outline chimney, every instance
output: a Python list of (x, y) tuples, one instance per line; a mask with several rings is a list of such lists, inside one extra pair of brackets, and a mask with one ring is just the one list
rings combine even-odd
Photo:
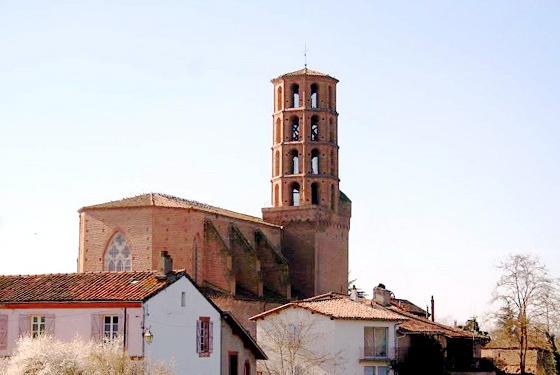
[(386, 289), (384, 284), (380, 283), (377, 287), (374, 288), (373, 293), (373, 301), (374, 301), (383, 306), (387, 306), (390, 305), (391, 301), (391, 291), (390, 291)]
[(435, 322), (435, 313), (434, 308), (435, 310), (435, 304), (433, 294), (431, 297), (431, 316), (432, 322)]
[(358, 298), (357, 292), (357, 290), (354, 284), (352, 287), (352, 289), (350, 295), (350, 299), (353, 301), (357, 301), (357, 296)]
[(159, 273), (163, 276), (166, 276), (170, 274), (173, 270), (173, 261), (171, 257), (168, 253), (167, 251), (161, 251), (160, 254), (160, 260), (158, 269)]

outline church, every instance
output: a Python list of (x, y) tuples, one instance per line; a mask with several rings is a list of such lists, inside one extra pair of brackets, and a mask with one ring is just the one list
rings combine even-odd
[(272, 80), (274, 100), (272, 131), (272, 148), (271, 207), (262, 208), (262, 218), (252, 216), (165, 194), (151, 193), (84, 207), (79, 210), (80, 223), (78, 272), (114, 272), (158, 270), (161, 251), (167, 251), (176, 269), (184, 269), (207, 296), (223, 310), (231, 311), (254, 336), (256, 324), (247, 318), (291, 300), (305, 298), (332, 291), (346, 293), (348, 285), (348, 241), (351, 213), (351, 200), (339, 189), (338, 166), (338, 114), (336, 108), (336, 77), (306, 68), (279, 76)]

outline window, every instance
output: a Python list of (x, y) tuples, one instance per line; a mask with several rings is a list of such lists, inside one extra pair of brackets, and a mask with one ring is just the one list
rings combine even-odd
[(298, 174), (299, 172), (299, 155), (297, 150), (292, 150), (291, 153), (291, 164), (290, 173), (293, 174)]
[(319, 139), (319, 120), (318, 116), (312, 116), (311, 119), (311, 141), (318, 141)]
[(104, 266), (106, 271), (112, 272), (116, 272), (131, 271), (131, 252), (123, 234), (118, 231), (112, 238), (106, 251), (105, 258)]
[(332, 119), (333, 118), (329, 119), (329, 140), (330, 142), (334, 142), (334, 124)]
[(181, 296), (180, 303), (181, 307), (185, 307), (186, 305), (186, 292), (181, 292)]
[(312, 195), (312, 204), (314, 205), (318, 205), (319, 203), (320, 198), (319, 197), (319, 185), (318, 183), (314, 183), (311, 185)]
[(297, 117), (293, 117), (291, 123), (291, 141), (299, 141), (300, 137), (299, 120), (299, 118)]
[(335, 175), (336, 169), (336, 163), (334, 150), (331, 150), (330, 164), (331, 168), (331, 174), (334, 175)]
[(387, 352), (388, 327), (364, 327), (364, 357), (387, 357), (388, 353)]
[(112, 340), (116, 338), (118, 336), (119, 318), (118, 316), (104, 316), (104, 324), (103, 329), (104, 337), (107, 339)]
[(277, 90), (277, 106), (276, 110), (278, 111), (282, 110), (282, 105), (283, 101), (282, 94), (282, 88), (280, 85)]
[(0, 314), (0, 350), (5, 350), (7, 349), (8, 339), (8, 315), (2, 314)]
[(291, 196), (290, 205), (293, 206), (299, 206), (300, 204), (300, 187), (298, 183), (293, 183), (292, 185), (291, 192)]
[(244, 366), (244, 375), (251, 375), (251, 368), (250, 364), (248, 360), (246, 360)]
[(46, 325), (46, 320), (45, 316), (33, 316), (31, 320), (31, 329), (32, 337), (35, 338), (45, 333)]
[(330, 110), (334, 109), (333, 105), (332, 90), (331, 86), (328, 86), (328, 105)]
[(311, 108), (318, 108), (318, 85), (314, 83), (314, 84), (311, 85)]
[(275, 152), (274, 163), (274, 176), (278, 176), (280, 173), (280, 152), (278, 151)]
[(313, 149), (311, 153), (311, 173), (314, 174), (319, 174), (319, 152), (317, 149)]
[(281, 122), (280, 118), (277, 118), (275, 128), (275, 143), (280, 143), (281, 141)]
[(229, 361), (228, 359), (229, 365), (229, 369), (228, 374), (231, 375), (238, 375), (238, 353), (236, 352), (230, 352), (229, 354), (228, 352)]
[(299, 106), (299, 86), (298, 84), (294, 84), (291, 86), (292, 96), (292, 100), (291, 107), (294, 108), (298, 108)]
[(273, 202), (275, 207), (279, 206), (280, 205), (279, 198), (279, 186), (277, 183), (274, 187), (274, 202)]
[(200, 357), (208, 357), (212, 351), (213, 341), (213, 333), (212, 329), (213, 325), (209, 317), (200, 317), (197, 322), (197, 351)]
[(387, 375), (389, 374), (388, 369), (389, 371), (389, 368), (385, 366), (367, 366), (365, 367), (364, 368), (364, 375)]

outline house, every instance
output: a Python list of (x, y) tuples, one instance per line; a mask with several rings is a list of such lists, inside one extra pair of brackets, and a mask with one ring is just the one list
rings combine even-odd
[(480, 374), (485, 373), (479, 367), (482, 346), (489, 341), (488, 337), (458, 328), (449, 326), (436, 322), (433, 313), (433, 300), (431, 318), (429, 313), (406, 299), (397, 299), (389, 289), (388, 291), (382, 283), (373, 289), (373, 297), (371, 301), (363, 301), (374, 306), (385, 308), (408, 319), (402, 321), (397, 327), (398, 337), (397, 343), (398, 351), (397, 359), (401, 362), (405, 361), (412, 351), (421, 346), (426, 346), (426, 338), (434, 341), (441, 349), (446, 369), (452, 373), (471, 374)]
[[(266, 373), (266, 367), (273, 367), (280, 359), (280, 349), (292, 353), (296, 360), (291, 362), (284, 356), (285, 363), (296, 368), (313, 367), (312, 374), (384, 375), (391, 374), (390, 363), (396, 358), (397, 325), (408, 319), (382, 307), (369, 306), (341, 294), (328, 293), (300, 301), (295, 301), (267, 311), (250, 318), (256, 322), (258, 342), (267, 352), (270, 360), (259, 362), (259, 369)], [(280, 348), (285, 344), (286, 348)]]
[(18, 276), (0, 276), (0, 356), (8, 356), (13, 353), (19, 336), (49, 334), (57, 339), (68, 341), (78, 337), (88, 340), (116, 339), (121, 340), (128, 354), (134, 358), (145, 358), (151, 361), (171, 364), (176, 374), (256, 374), (256, 360), (267, 357), (249, 334), (230, 313), (222, 311), (210, 300), (201, 293), (196, 285), (184, 271), (171, 271), (172, 263), (166, 252), (162, 252), (162, 271), (77, 273)]

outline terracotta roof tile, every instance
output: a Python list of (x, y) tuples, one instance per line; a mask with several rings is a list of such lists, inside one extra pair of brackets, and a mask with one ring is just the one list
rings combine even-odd
[(304, 68), (299, 70), (283, 74), (276, 78), (276, 79), (280, 79), (286, 77), (297, 76), (301, 75), (316, 76), (325, 77), (333, 79), (337, 81), (338, 82), (339, 81), (335, 78), (327, 74), (314, 70), (306, 68)]
[[(465, 331), (461, 329), (448, 326), (440, 323), (434, 322), (428, 319), (406, 311), (401, 310), (394, 306), (389, 309), (397, 310), (398, 314), (408, 317), (409, 319), (399, 325), (399, 329), (411, 333), (417, 333), (438, 334), (453, 338), (473, 338), (472, 332)], [(479, 337), (477, 334), (475, 337)]]
[(87, 302), (94, 301), (143, 301), (155, 294), (185, 274), (181, 271), (173, 273), (170, 277), (164, 278), (158, 277), (158, 272), (112, 272), (53, 274), (0, 276), (0, 303), (56, 302), (77, 301)]
[(276, 227), (278, 226), (267, 222), (257, 217), (236, 212), (199, 202), (161, 193), (148, 193), (114, 201), (82, 207), (79, 211), (101, 209), (128, 208), (153, 207), (179, 208), (184, 209), (192, 209), (217, 214), (242, 220), (249, 221)]
[(396, 321), (402, 321), (407, 319), (407, 318), (386, 309), (376, 306), (367, 305), (363, 303), (351, 300), (348, 296), (332, 293), (326, 294), (303, 300), (289, 303), (274, 309), (269, 310), (265, 312), (252, 317), (251, 320), (262, 318), (267, 315), (287, 308), (303, 308), (335, 319), (350, 320), (373, 320)]

